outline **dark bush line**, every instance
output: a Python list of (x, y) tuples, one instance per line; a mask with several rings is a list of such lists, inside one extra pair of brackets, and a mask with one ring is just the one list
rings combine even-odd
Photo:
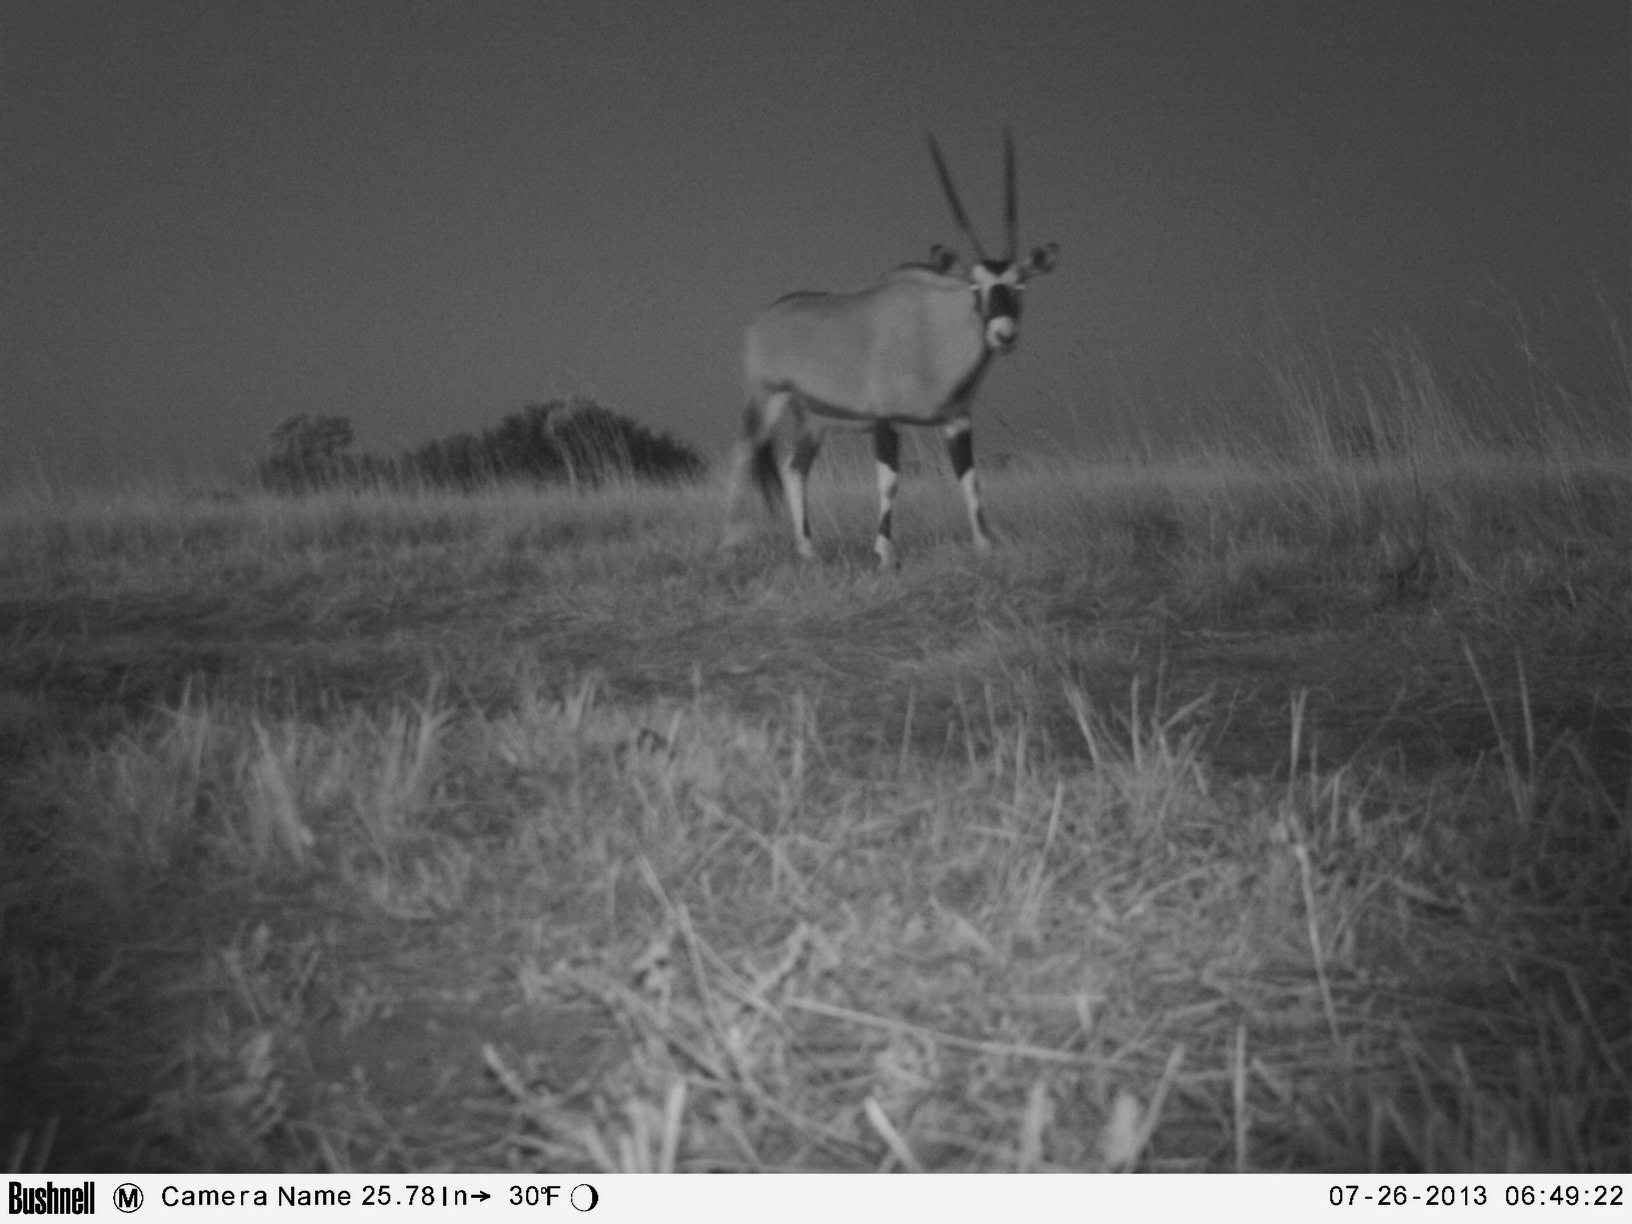
[(292, 494), (330, 488), (455, 489), (468, 492), (505, 483), (594, 487), (610, 481), (679, 482), (702, 478), (707, 465), (689, 446), (616, 414), (587, 398), (531, 405), (502, 419), (498, 426), (475, 434), (462, 431), (393, 458), (351, 452), (353, 429), (347, 417), (300, 414), (286, 420), (272, 432), (270, 453), (254, 466), (254, 483), (271, 491)]

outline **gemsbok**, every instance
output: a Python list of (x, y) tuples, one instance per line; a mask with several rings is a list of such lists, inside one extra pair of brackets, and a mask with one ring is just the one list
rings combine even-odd
[(938, 426), (946, 439), (954, 473), (961, 485), (976, 551), (989, 551), (991, 543), (974, 468), (970, 415), (973, 396), (993, 354), (1010, 353), (1017, 343), (1022, 293), (1029, 279), (1054, 269), (1058, 246), (1038, 246), (1023, 261), (1017, 258), (1018, 229), (1013, 135), (1004, 130), (1006, 247), (1001, 258), (989, 258), (967, 217), (934, 136), (928, 136), (929, 148), (954, 219), (974, 250), (976, 260), (966, 265), (948, 247), (934, 245), (929, 263), (902, 265), (873, 288), (848, 293), (800, 292), (783, 297), (761, 312), (747, 328), (743, 360), (747, 397), (744, 434), (733, 461), (727, 516), (727, 541), (750, 472), (770, 504), (786, 498), (799, 555), (814, 558), (806, 504), (806, 481), (827, 428), (865, 428), (873, 434), (880, 506), (874, 549), (883, 568), (898, 562), (892, 538), (892, 512), (899, 476), (899, 426)]

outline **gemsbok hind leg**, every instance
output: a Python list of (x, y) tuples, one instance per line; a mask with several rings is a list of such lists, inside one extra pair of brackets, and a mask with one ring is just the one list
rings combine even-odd
[(974, 463), (972, 441), (972, 427), (968, 418), (961, 418), (946, 425), (943, 430), (947, 443), (954, 474), (962, 489), (976, 552), (983, 554), (991, 552), (992, 542), (980, 498)]
[(795, 540), (795, 547), (800, 557), (807, 560), (815, 559), (817, 554), (811, 539), (807, 508), (806, 488), (810, 471), (821, 445), (821, 434), (806, 429), (801, 414), (795, 414), (794, 439), (781, 466), (782, 483), (786, 494)]
[(774, 438), (766, 429), (766, 414), (758, 403), (750, 402), (745, 408), (743, 433), (734, 449), (728, 481), (723, 532), (720, 546), (722, 550), (736, 549), (746, 543), (750, 534), (749, 526), (741, 520), (741, 502), (751, 477), (757, 483), (768, 502), (778, 501), (781, 493), (774, 457)]

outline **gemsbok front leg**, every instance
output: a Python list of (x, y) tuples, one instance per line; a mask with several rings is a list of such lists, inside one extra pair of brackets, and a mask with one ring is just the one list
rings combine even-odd
[(892, 513), (899, 477), (899, 433), (889, 423), (881, 422), (873, 430), (879, 500), (879, 514), (874, 549), (882, 569), (894, 568), (899, 564), (892, 538)]
[(954, 474), (962, 490), (976, 551), (983, 554), (991, 551), (992, 543), (980, 497), (973, 455), (971, 422), (965, 417), (945, 425), (944, 432)]

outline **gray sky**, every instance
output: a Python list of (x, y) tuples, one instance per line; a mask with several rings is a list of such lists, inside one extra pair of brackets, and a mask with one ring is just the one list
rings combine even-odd
[(1011, 123), (1019, 142), (1022, 242), (1060, 242), (1061, 266), (1030, 293), (1022, 348), (988, 379), (976, 422), (994, 446), (1045, 443), (1108, 392), (1183, 366), (1198, 370), (1269, 316), (1355, 336), (1510, 310), (1541, 332), (1602, 331), (1595, 291), (1626, 309), (1632, 205), (1632, 27), (1627, 0), (1321, 0), (708, 3), (8, 0), (0, 9), (0, 480), (36, 472), (66, 483), (229, 472), (260, 452), (273, 425), (299, 411), (351, 416), (362, 448), (386, 452), (488, 424), (532, 401), (579, 393), (718, 455), (737, 428), (740, 331), (758, 307), (793, 288), (852, 288), (956, 235), (924, 151), (923, 130), (936, 130), (978, 228), (999, 238), (1000, 130)]

